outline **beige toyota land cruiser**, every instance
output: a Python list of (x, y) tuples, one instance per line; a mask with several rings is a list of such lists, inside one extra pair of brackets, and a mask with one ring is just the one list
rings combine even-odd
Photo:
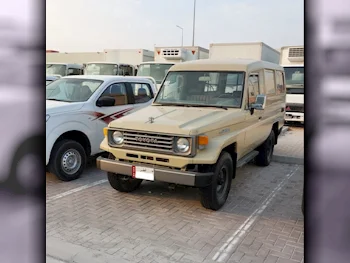
[(105, 137), (100, 148), (110, 153), (108, 158), (98, 157), (97, 162), (98, 168), (108, 172), (108, 179), (111, 186), (118, 191), (131, 192), (138, 188), (143, 180), (158, 181), (200, 188), (202, 205), (206, 208), (217, 210), (223, 206), (229, 194), (232, 179), (236, 176), (236, 168), (252, 161), (261, 166), (266, 166), (270, 164), (277, 139), (284, 121), (285, 101), (285, 88), (284, 69), (278, 65), (267, 62), (250, 60), (211, 60), (207, 59), (176, 64), (168, 72), (152, 105), (138, 112), (111, 122), (104, 131)]

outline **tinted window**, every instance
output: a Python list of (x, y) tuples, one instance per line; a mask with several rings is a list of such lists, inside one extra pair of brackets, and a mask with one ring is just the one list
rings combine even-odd
[(140, 83), (130, 83), (132, 87), (132, 91), (134, 95), (135, 99), (135, 104), (144, 103), (149, 101), (153, 98), (153, 94), (152, 93), (151, 88), (148, 84)]
[(128, 104), (127, 94), (126, 89), (126, 87), (124, 83), (116, 83), (111, 85), (102, 93), (101, 98), (102, 96), (106, 96), (113, 97), (115, 100), (115, 106), (125, 105)]

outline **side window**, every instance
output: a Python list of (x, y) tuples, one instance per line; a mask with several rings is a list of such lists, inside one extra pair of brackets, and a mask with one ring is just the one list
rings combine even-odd
[(281, 94), (285, 93), (284, 76), (283, 72), (279, 71), (276, 71), (276, 84), (277, 94)]
[(150, 85), (143, 83), (130, 83), (135, 100), (135, 104), (145, 103), (149, 101), (153, 98), (153, 94)]
[(253, 73), (249, 75), (248, 80), (248, 103), (249, 105), (255, 103), (256, 101), (256, 96), (260, 94), (259, 83), (259, 74), (257, 73)]
[(266, 95), (272, 94), (276, 94), (276, 89), (275, 80), (274, 71), (272, 70), (265, 70), (265, 83)]
[(125, 84), (123, 83), (115, 83), (106, 88), (106, 90), (102, 93), (101, 97), (106, 96), (113, 97), (115, 100), (115, 106), (127, 105), (128, 103), (126, 88)]

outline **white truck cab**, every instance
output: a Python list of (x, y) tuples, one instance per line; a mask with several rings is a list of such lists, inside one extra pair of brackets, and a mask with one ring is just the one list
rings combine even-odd
[(285, 72), (286, 89), (287, 91), (286, 98), (285, 121), (288, 122), (297, 122), (303, 124), (304, 122), (304, 46), (289, 46), (281, 48), (281, 58), (280, 65), (284, 68)]
[(95, 75), (93, 76), (83, 75), (77, 76), (63, 77), (46, 86), (46, 164), (49, 171), (54, 174), (60, 179), (64, 181), (68, 181), (76, 179), (82, 174), (88, 157), (101, 153), (100, 144), (104, 137), (103, 130), (112, 120), (118, 119), (124, 116), (141, 109), (151, 104), (156, 93), (156, 88), (152, 80), (147, 78), (130, 76), (126, 77), (122, 76), (103, 76)]
[(177, 63), (196, 60), (201, 59), (205, 59), (209, 58), (209, 50), (198, 46), (192, 47), (184, 46), (186, 47), (155, 47), (154, 56), (154, 61), (140, 63), (137, 72), (137, 76), (149, 76), (156, 80), (158, 90), (160, 88), (161, 84), (167, 73), (170, 68)]
[(124, 76), (135, 76), (135, 72), (136, 72), (135, 66), (134, 66), (130, 64), (121, 63), (109, 62), (88, 62), (90, 63), (86, 63), (84, 71), (85, 76), (86, 75), (112, 75), (117, 76), (115, 75)]
[(61, 76), (82, 75), (83, 75), (84, 70), (83, 72), (84, 67), (82, 64), (68, 63), (46, 63), (46, 75)]

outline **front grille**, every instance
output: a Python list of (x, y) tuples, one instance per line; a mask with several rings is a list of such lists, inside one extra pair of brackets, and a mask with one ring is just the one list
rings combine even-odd
[(123, 149), (124, 148), (136, 149), (155, 152), (173, 153), (174, 136), (163, 134), (145, 132), (137, 131), (121, 131), (124, 135)]
[(284, 111), (289, 112), (295, 112), (304, 113), (304, 105), (292, 104), (287, 104), (286, 106), (286, 110)]

